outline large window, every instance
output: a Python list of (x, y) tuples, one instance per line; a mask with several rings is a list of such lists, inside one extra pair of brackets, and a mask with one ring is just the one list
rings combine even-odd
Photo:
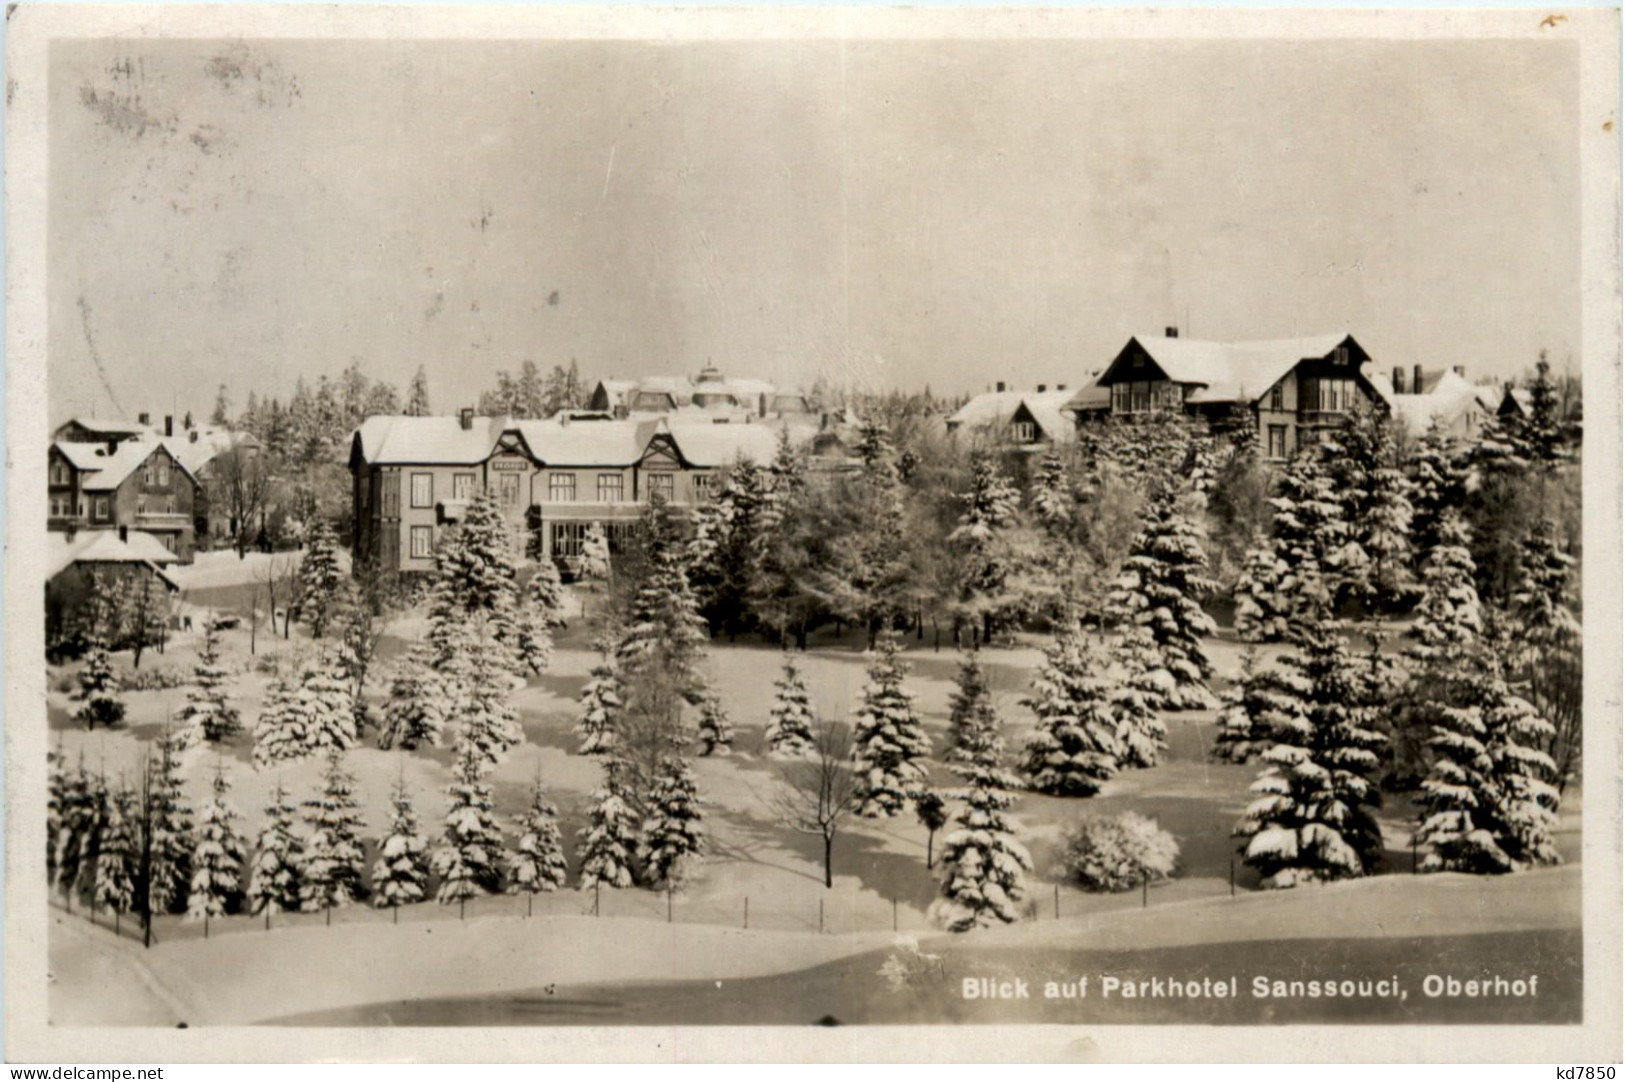
[(647, 475), (648, 485), (648, 494), (651, 500), (658, 495), (668, 502), (672, 501), (674, 494), (674, 475), (670, 473), (651, 473)]
[(522, 483), (522, 475), (511, 472), (505, 472), (497, 475), (497, 490), (499, 501), (504, 507), (516, 507), (520, 502)]
[(1013, 441), (1023, 443), (1029, 443), (1034, 441), (1036, 437), (1036, 429), (1034, 423), (1029, 421), (1019, 421), (1012, 424), (1011, 429)]
[(623, 475), (619, 473), (600, 473), (597, 477), (597, 501), (603, 503), (620, 502), (623, 498)]
[(1286, 425), (1270, 425), (1268, 429), (1268, 456), (1275, 459), (1284, 459), (1286, 455)]
[(550, 473), (549, 478), (549, 501), (554, 502), (570, 502), (576, 500), (576, 476), (572, 473)]
[(1305, 409), (1319, 412), (1344, 413), (1352, 409), (1357, 391), (1353, 380), (1336, 378), (1307, 379), (1303, 385), (1302, 404)]
[(69, 469), (64, 462), (57, 461), (52, 463), (51, 468), (50, 480), (52, 485), (66, 485), (70, 483)]
[(1269, 401), (1269, 409), (1273, 411), (1282, 411), (1284, 408), (1284, 389), (1282, 384), (1278, 383), (1270, 390)]
[(433, 506), (433, 476), (429, 473), (412, 473), (410, 479), (410, 507), (415, 508), (428, 508)]
[(588, 524), (583, 522), (552, 522), (550, 526), (550, 551), (552, 556), (573, 558), (580, 556)]
[(50, 517), (55, 518), (72, 517), (72, 502), (70, 497), (62, 496), (50, 496)]
[(432, 528), (428, 526), (413, 526), (410, 530), (410, 554), (413, 559), (424, 559), (432, 556)]
[(472, 473), (459, 473), (453, 474), (453, 499), (464, 500), (472, 498), (476, 476)]
[(381, 516), (388, 518), (398, 518), (400, 507), (398, 484), (398, 475), (391, 471), (384, 474), (381, 486), (382, 497)]
[(696, 501), (702, 501), (709, 498), (711, 491), (712, 475), (704, 473), (697, 473), (692, 475), (692, 483)]

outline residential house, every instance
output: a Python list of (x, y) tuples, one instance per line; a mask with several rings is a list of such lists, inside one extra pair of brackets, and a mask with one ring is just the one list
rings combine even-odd
[(195, 546), (195, 507), (198, 483), (163, 440), (148, 435), (96, 443), (59, 439), (48, 448), (48, 531), (74, 533), (83, 530), (139, 530), (151, 534), (183, 563), (191, 562)]
[(1056, 384), (1053, 389), (1042, 383), (1032, 392), (1008, 390), (1002, 381), (991, 391), (976, 395), (946, 419), (948, 434), (974, 433), (1015, 449), (1036, 450), (1053, 445), (1072, 442), (1075, 437), (1075, 424), (1064, 412), (1076, 394), (1063, 383)]
[(1428, 370), (1416, 364), (1408, 373), (1404, 367), (1394, 367), (1390, 376), (1372, 374), (1371, 381), (1388, 405), (1396, 421), (1414, 436), (1420, 436), (1436, 421), (1451, 436), (1464, 440), (1475, 439), (1483, 425), (1502, 403), (1504, 392), (1498, 384), (1470, 384), (1463, 366)]
[(1352, 336), (1341, 332), (1306, 338), (1236, 342), (1202, 341), (1179, 337), (1177, 328), (1169, 327), (1163, 336), (1133, 336), (1094, 383), (1110, 394), (1110, 417), (1128, 417), (1163, 410), (1180, 411), (1228, 424), (1241, 419), (1256, 426), (1260, 447), (1270, 459), (1282, 460), (1329, 428), (1340, 424), (1358, 400), (1384, 408), (1385, 400), (1362, 370), (1371, 358)]
[(443, 530), (459, 521), (476, 492), (493, 489), (514, 533), (528, 535), (539, 553), (569, 567), (578, 557), (590, 524), (601, 524), (616, 548), (636, 524), (644, 506), (656, 493), (678, 507), (691, 506), (708, 497), (718, 473), (741, 459), (767, 464), (776, 451), (777, 425), (674, 424), (664, 417), (526, 420), (477, 416), (468, 408), (455, 417), (369, 417), (353, 435), (349, 464), (353, 477), (354, 552), (357, 562), (375, 560), (387, 570), (421, 574), (433, 570), (434, 551)]
[(127, 590), (132, 580), (151, 579), (172, 593), (179, 589), (166, 570), (180, 558), (156, 537), (141, 531), (120, 527), (116, 529), (49, 533), (45, 582), (46, 643), (49, 649), (71, 637), (79, 622), (82, 608), (90, 596), (95, 575), (121, 590)]
[(588, 408), (622, 418), (643, 414), (669, 414), (690, 413), (708, 420), (723, 419), (735, 421), (806, 416), (811, 424), (816, 421), (816, 408), (810, 397), (797, 391), (781, 390), (768, 381), (728, 377), (709, 364), (695, 376), (651, 376), (636, 380), (600, 379), (588, 399)]

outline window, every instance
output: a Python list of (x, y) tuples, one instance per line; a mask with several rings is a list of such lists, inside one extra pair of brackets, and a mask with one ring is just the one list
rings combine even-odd
[(472, 473), (460, 473), (453, 474), (453, 498), (460, 500), (472, 498), (476, 476)]
[(1035, 425), (1030, 420), (1012, 423), (1012, 436), (1015, 441), (1024, 443), (1033, 442), (1036, 437)]
[(146, 497), (143, 495), (137, 495), (136, 506), (137, 515), (143, 515), (147, 513)]
[(597, 496), (598, 502), (620, 502), (623, 497), (623, 476), (619, 473), (600, 473), (597, 477)]
[(692, 480), (693, 490), (697, 501), (704, 500), (710, 497), (712, 475), (700, 473), (693, 475)]
[(170, 485), (170, 469), (168, 463), (161, 463), (158, 468), (158, 486), (166, 488)]
[(176, 551), (176, 539), (175, 535), (169, 534), (165, 534), (162, 539), (166, 549), (172, 553)]
[(1282, 384), (1278, 383), (1270, 390), (1269, 401), (1269, 409), (1273, 411), (1280, 411), (1284, 410), (1284, 388)]
[(430, 508), (433, 503), (433, 478), (431, 473), (412, 473), (411, 478), (411, 508)]
[(386, 471), (381, 487), (382, 495), (381, 516), (389, 518), (399, 518), (399, 501), (398, 477), (395, 471)]
[(154, 466), (150, 461), (143, 465), (143, 485), (150, 487), (154, 484)]
[(95, 518), (99, 520), (105, 520), (109, 518), (109, 502), (107, 497), (97, 497), (95, 501)]
[(515, 507), (520, 503), (523, 476), (516, 473), (506, 472), (498, 475), (497, 480), (497, 493), (499, 501), (504, 507)]
[(649, 473), (648, 478), (648, 494), (651, 499), (658, 495), (668, 502), (672, 502), (674, 495), (674, 475), (670, 473)]
[(416, 559), (423, 559), (430, 558), (432, 554), (432, 527), (426, 526), (413, 526), (410, 530), (410, 557)]
[(550, 526), (551, 539), (550, 552), (555, 557), (580, 557), (587, 528), (587, 523), (577, 522), (552, 522)]
[(176, 501), (175, 496), (171, 495), (166, 497), (166, 514), (176, 514)]
[(1281, 459), (1286, 458), (1286, 425), (1270, 425), (1268, 429), (1268, 453), (1270, 458)]
[(64, 497), (50, 496), (50, 517), (55, 518), (67, 517), (68, 509), (70, 505), (70, 501)]
[(1151, 385), (1147, 382), (1137, 382), (1132, 385), (1132, 412), (1147, 412), (1150, 408), (1150, 393)]
[(576, 500), (576, 476), (571, 473), (550, 473), (549, 478), (549, 502), (570, 502)]
[(50, 478), (53, 485), (66, 485), (70, 483), (69, 471), (65, 463), (60, 461), (52, 462)]

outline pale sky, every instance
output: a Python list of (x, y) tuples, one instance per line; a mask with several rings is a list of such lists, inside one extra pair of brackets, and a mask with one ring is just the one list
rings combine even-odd
[(818, 374), (948, 392), (1082, 380), (1133, 335), (1176, 324), (1190, 336), (1240, 340), (1350, 330), (1381, 366), (1466, 364), (1472, 377), (1513, 375), (1546, 347), (1560, 366), (1579, 343), (1578, 69), (1574, 42), (1003, 41), (644, 43), (67, 41), (52, 48), (50, 116), (50, 404), (53, 424), (71, 413), (207, 412), (222, 380), (239, 408), (250, 389), (287, 396), (297, 375), (336, 374), (355, 358), (371, 374), (403, 385), (423, 363), (437, 409), (470, 403), (498, 368), (577, 362), (589, 377), (691, 373), (710, 360), (729, 373), (803, 384)]

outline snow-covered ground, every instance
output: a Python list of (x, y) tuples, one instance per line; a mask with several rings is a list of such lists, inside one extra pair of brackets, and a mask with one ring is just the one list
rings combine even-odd
[[(460, 923), (457, 909), (426, 902), (393, 916), (362, 906), (325, 915), (278, 916), (269, 932), (257, 918), (242, 916), (213, 921), (207, 943), (198, 924), (169, 916), (156, 922), (157, 946), (131, 963), (128, 948), (74, 914), (52, 925), (53, 1018), (86, 1020), (117, 1005), (117, 1018), (134, 1024), (183, 1011), (198, 1020), (250, 1020), (350, 1004), (538, 985), (551, 965), (563, 980), (659, 979), (784, 971), (875, 946), (877, 936), (931, 933), (924, 916), (938, 885), (925, 865), (926, 833), (910, 815), (882, 823), (851, 820), (835, 843), (835, 888), (823, 888), (820, 842), (783, 826), (770, 811), (777, 767), (759, 753), (781, 658), (777, 649), (757, 643), (716, 642), (709, 670), (735, 728), (735, 755), (696, 762), (710, 841), (698, 876), (670, 901), (644, 890), (538, 895), (527, 921), (525, 898), (476, 898)], [(1087, 802), (1022, 794), (1012, 814), (1038, 865), (1030, 891), (1039, 923), (999, 932), (1002, 936), (1050, 936), (1056, 907), (1068, 923), (1136, 921), (1159, 928), (1158, 912), (1194, 935), (1237, 933), (1208, 927), (1209, 915), (1228, 910), (1234, 826), (1254, 770), (1208, 761), (1214, 715), (1197, 712), (1171, 716), (1169, 760), (1158, 768), (1121, 774)], [(557, 804), (570, 848), (601, 775), (597, 762), (576, 754), (576, 700), (595, 656), (586, 644), (591, 632), (579, 619), (561, 639), (550, 670), (513, 696), (527, 738), (491, 776), (498, 818), (508, 830), (539, 774)], [(1181, 840), (1180, 874), (1151, 891), (1151, 916), (1138, 918), (1139, 895), (1093, 896), (1058, 881), (1051, 868), (1064, 829), (1079, 818), (1131, 809), (1155, 817)], [(301, 627), (285, 640), (260, 628), (253, 658), (244, 627), (223, 633), (223, 651), (246, 732), (220, 751), (193, 751), (186, 784), (195, 806), (203, 802), (217, 764), (226, 770), (249, 844), (260, 827), (267, 795), (279, 780), (300, 800), (315, 795), (321, 764), (311, 761), (260, 773), (251, 767), (252, 730), (270, 675), (257, 670), (267, 656), (285, 658), (314, 647)], [(185, 688), (127, 693), (129, 720), (119, 730), (86, 732), (73, 725), (65, 692), (49, 696), (50, 723), (67, 757), (130, 779), (150, 743), (185, 700)], [(404, 778), (426, 833), (439, 834), (450, 773), (450, 749), (384, 752), (366, 743), (348, 756), (370, 835), (384, 830), (390, 786)], [(1341, 887), (1247, 897), (1253, 875), (1236, 868), (1248, 918), (1273, 931), (1295, 911), (1324, 922), (1338, 915), (1313, 897), (1365, 900), (1447, 890), (1445, 877), (1390, 876), (1346, 895)], [(860, 642), (818, 641), (801, 662), (816, 710), (844, 717), (865, 680)], [(1018, 705), (1040, 656), (1037, 638), (983, 655), (1012, 747), (1019, 747), (1030, 729), (1030, 714)], [(957, 655), (927, 640), (907, 640), (911, 679), (928, 732), (942, 746)], [(1391, 869), (1408, 872), (1412, 808), (1400, 801), (1383, 810)], [(190, 674), (196, 634), (179, 631), (161, 654), (149, 650), (141, 666)], [(232, 552), (202, 557), (192, 572), (215, 589), (240, 584), (241, 566)], [(333, 1000), (285, 999), (298, 976), (315, 972), (334, 985)], [(379, 673), (423, 630), (420, 616), (394, 623)], [(1578, 880), (1561, 871), (1542, 881), (1562, 905), (1578, 906)], [(1207, 644), (1223, 681), (1240, 663), (1233, 640)], [(1558, 842), (1567, 859), (1578, 860), (1578, 816), (1569, 814)], [(1370, 902), (1402, 922), (1407, 902)], [(1515, 904), (1501, 910), (1515, 923), (1526, 910)]]

